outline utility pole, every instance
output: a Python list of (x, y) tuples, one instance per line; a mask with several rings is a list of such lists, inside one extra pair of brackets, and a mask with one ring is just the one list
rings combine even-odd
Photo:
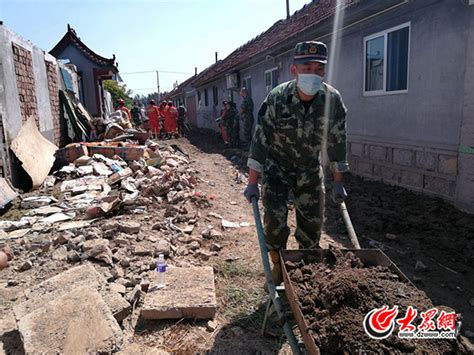
[(160, 71), (156, 70), (157, 87), (157, 93), (158, 97), (157, 99), (159, 102), (160, 98), (160, 92), (159, 77), (159, 72)]

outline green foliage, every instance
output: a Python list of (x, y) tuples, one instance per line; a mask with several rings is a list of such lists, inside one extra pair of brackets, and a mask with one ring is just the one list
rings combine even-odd
[(125, 85), (123, 86), (119, 85), (115, 80), (105, 80), (104, 82), (103, 80), (103, 85), (104, 89), (108, 91), (111, 95), (112, 97), (114, 107), (118, 106), (118, 101), (121, 99), (125, 100), (126, 106), (130, 108), (132, 105), (132, 100), (131, 96), (132, 94), (132, 90), (127, 89)]

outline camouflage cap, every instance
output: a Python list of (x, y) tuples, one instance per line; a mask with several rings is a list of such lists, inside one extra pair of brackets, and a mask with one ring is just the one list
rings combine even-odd
[(294, 64), (304, 64), (310, 62), (318, 62), (323, 64), (327, 64), (327, 46), (321, 42), (311, 41), (301, 42), (296, 44), (294, 52)]

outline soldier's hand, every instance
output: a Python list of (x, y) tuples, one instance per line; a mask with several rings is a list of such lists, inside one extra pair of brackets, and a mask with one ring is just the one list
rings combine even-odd
[(345, 189), (342, 181), (334, 181), (332, 187), (331, 196), (334, 203), (337, 204), (344, 202), (347, 197), (347, 193)]
[(252, 202), (252, 197), (256, 197), (257, 200), (259, 200), (260, 196), (258, 186), (257, 184), (248, 184), (244, 191), (244, 195), (250, 204), (251, 200)]

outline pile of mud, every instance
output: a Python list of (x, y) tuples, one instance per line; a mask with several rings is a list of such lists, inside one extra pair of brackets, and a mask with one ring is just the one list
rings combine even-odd
[[(351, 252), (345, 254), (340, 251), (334, 251), (333, 255), (320, 262), (303, 262), (293, 263), (288, 260), (285, 264), (294, 290), (297, 296), (300, 308), (316, 345), (322, 354), (361, 353), (383, 353), (450, 354), (469, 353), (457, 339), (402, 339), (398, 337), (399, 327), (396, 320), (404, 317), (409, 306), (419, 311), (412, 324), (416, 327), (423, 322), (419, 314), (435, 307), (423, 291), (419, 290), (386, 267), (364, 267), (363, 263)], [(390, 336), (384, 339), (373, 339), (367, 335), (363, 325), (366, 314), (372, 310), (382, 308), (385, 304), (391, 309), (397, 304), (399, 313), (393, 321), (394, 329)], [(434, 323), (442, 310), (449, 313), (454, 311), (448, 307), (438, 306), (438, 313), (433, 319)]]

